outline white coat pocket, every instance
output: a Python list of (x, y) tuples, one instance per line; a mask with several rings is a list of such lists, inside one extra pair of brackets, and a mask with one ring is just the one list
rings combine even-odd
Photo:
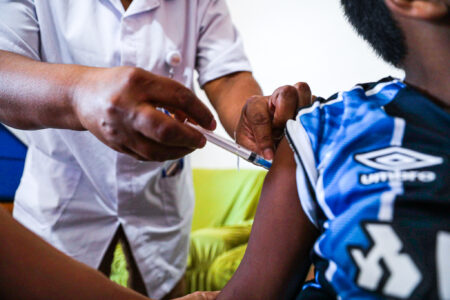
[(164, 205), (167, 224), (172, 226), (181, 223), (186, 223), (182, 221), (190, 221), (192, 214), (194, 201), (192, 181), (191, 169), (185, 167), (182, 171), (170, 177), (162, 177), (160, 180), (162, 194), (162, 198)]

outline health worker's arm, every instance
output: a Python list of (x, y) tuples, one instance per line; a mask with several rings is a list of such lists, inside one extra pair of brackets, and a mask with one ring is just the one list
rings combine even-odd
[(296, 166), (293, 153), (284, 137), (277, 149), (273, 164), (265, 180), (248, 245), (245, 255), (237, 271), (219, 295), (217, 299), (221, 300), (226, 299), (291, 299), (299, 289), (307, 273), (310, 263), (308, 256), (318, 233), (303, 211), (298, 197), (296, 181)]
[(234, 137), (234, 133), (237, 127), (241, 114), (242, 109), (249, 98), (253, 96), (262, 96), (262, 90), (254, 78), (251, 72), (236, 72), (219, 78), (206, 83), (203, 87), (208, 97), (219, 116), (220, 121), (227, 132), (231, 137)]
[(0, 51), (0, 122), (16, 128), (25, 129), (58, 128), (77, 130), (88, 130), (106, 145), (120, 152), (126, 153), (142, 160), (162, 161), (183, 156), (196, 149), (204, 146), (206, 139), (198, 132), (158, 110), (157, 107), (162, 107), (174, 113), (181, 111), (206, 129), (214, 129), (216, 123), (211, 113), (201, 101), (188, 89), (176, 81), (133, 67), (96, 68), (76, 65), (46, 63), (34, 60), (21, 55), (5, 51)]

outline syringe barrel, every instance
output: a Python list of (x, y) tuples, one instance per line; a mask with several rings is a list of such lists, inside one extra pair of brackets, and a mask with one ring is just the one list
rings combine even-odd
[(208, 141), (234, 154), (239, 156), (245, 160), (267, 169), (270, 168), (271, 162), (264, 159), (255, 153), (233, 142), (215, 134), (214, 133), (199, 126), (188, 122), (184, 123), (188, 125), (195, 129), (204, 135)]
[(248, 160), (251, 154), (251, 151), (247, 149), (243, 148), (236, 143), (233, 142), (217, 135), (212, 132), (201, 127), (197, 125), (195, 125), (189, 122), (184, 123), (192, 127), (204, 135), (208, 141), (232, 153), (241, 157), (246, 160)]

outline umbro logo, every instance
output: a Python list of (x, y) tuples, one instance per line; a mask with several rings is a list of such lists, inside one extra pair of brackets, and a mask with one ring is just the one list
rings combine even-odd
[(411, 181), (430, 182), (435, 180), (436, 176), (434, 172), (428, 171), (418, 171), (412, 169), (419, 169), (438, 165), (443, 163), (443, 158), (426, 154), (400, 147), (390, 147), (365, 153), (356, 154), (355, 159), (362, 164), (379, 170), (383, 170), (385, 172), (380, 172), (365, 174), (361, 174), (360, 181), (362, 184), (366, 185), (389, 181)]
[(398, 147), (390, 147), (362, 154), (355, 155), (355, 159), (366, 166), (381, 170), (394, 171), (416, 169), (442, 164), (443, 160), (442, 158), (421, 153), (409, 149)]

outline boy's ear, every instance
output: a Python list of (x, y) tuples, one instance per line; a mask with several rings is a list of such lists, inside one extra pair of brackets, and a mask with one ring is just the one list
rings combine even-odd
[(440, 19), (446, 16), (449, 12), (448, 2), (447, 4), (445, 0), (385, 0), (386, 4), (393, 13), (401, 16), (405, 17), (428, 20), (435, 20)]

